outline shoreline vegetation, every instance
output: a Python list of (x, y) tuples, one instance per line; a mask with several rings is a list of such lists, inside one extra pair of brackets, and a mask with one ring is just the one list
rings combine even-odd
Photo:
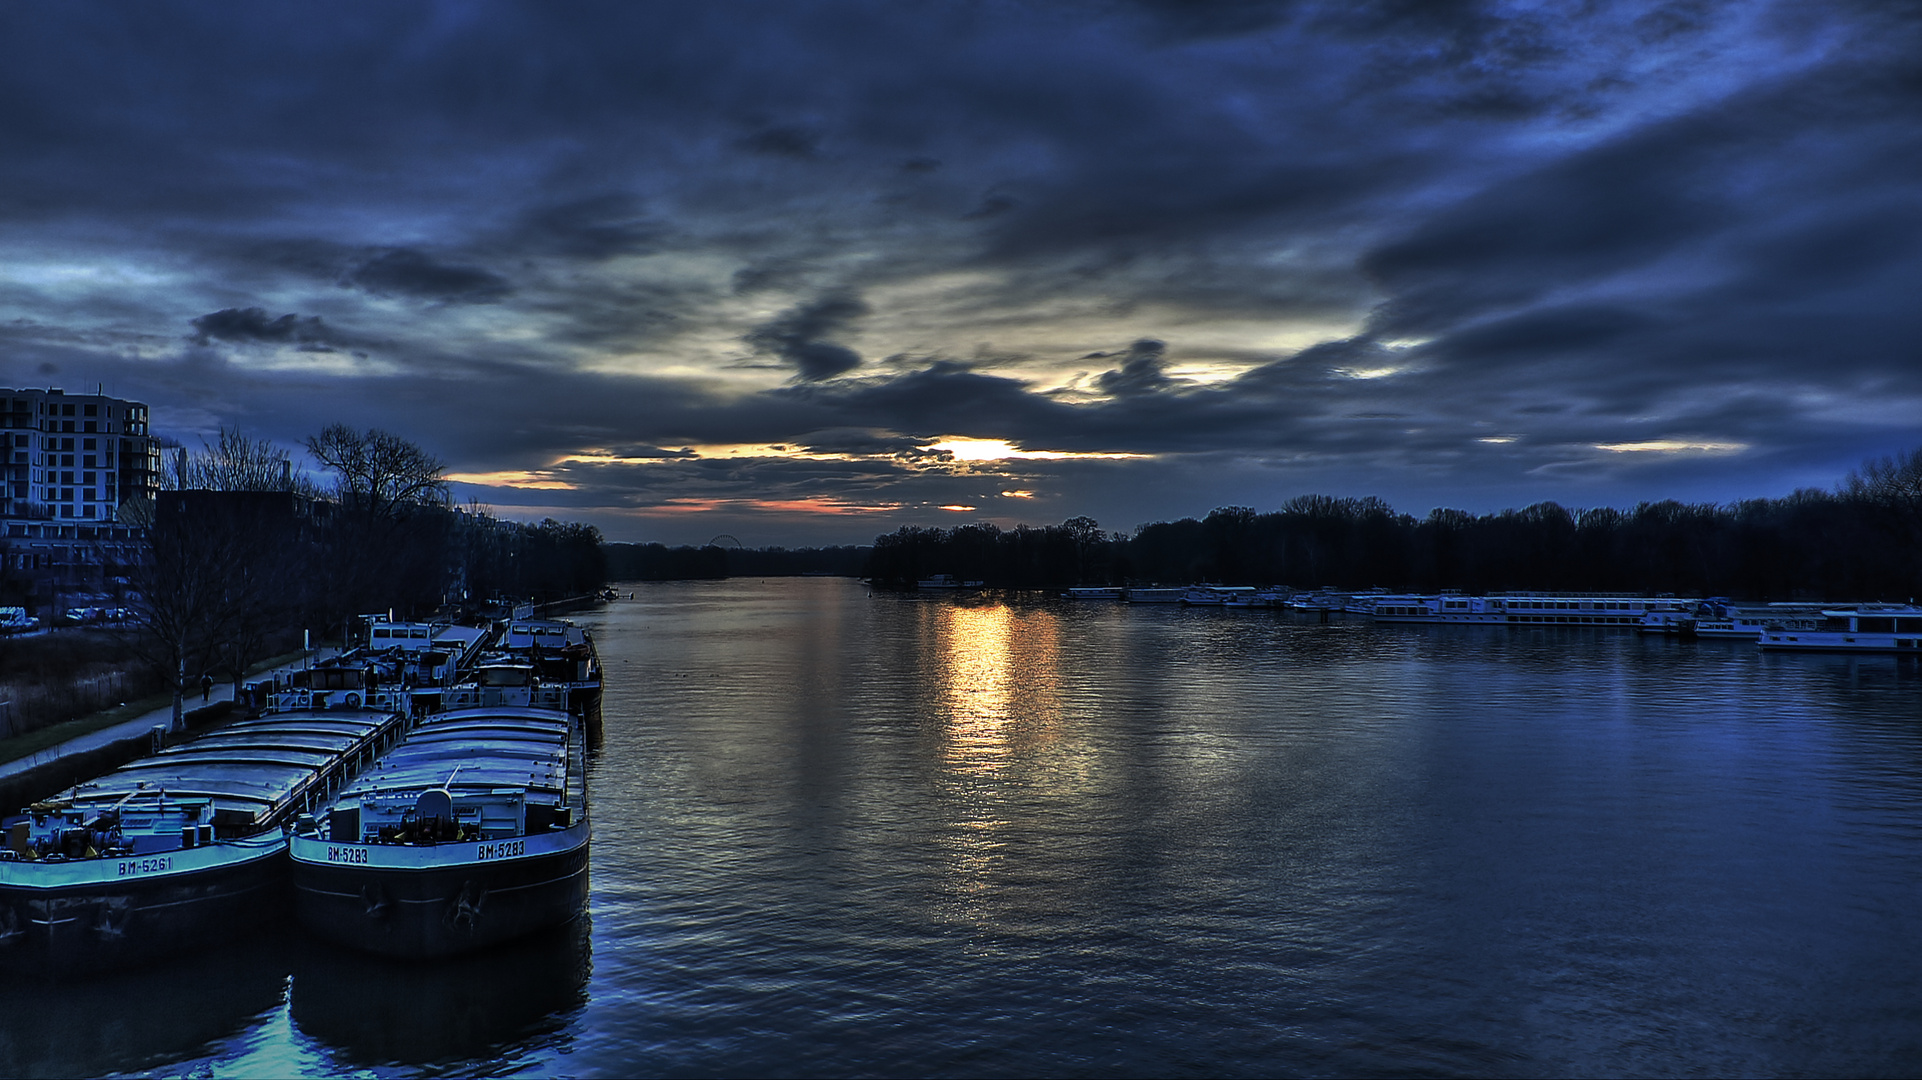
[(866, 577), (877, 587), (909, 589), (940, 573), (1000, 589), (1056, 590), (1081, 585), (1232, 583), (1428, 592), (1566, 591), (1721, 596), (1744, 601), (1905, 600), (1922, 595), (1922, 449), (1866, 462), (1832, 490), (1804, 489), (1787, 496), (1727, 503), (1645, 502), (1631, 509), (1571, 509), (1550, 501), (1481, 515), (1441, 507), (1420, 518), (1399, 512), (1382, 499), (1303, 495), (1266, 514), (1247, 507), (1220, 507), (1205, 517), (1141, 525), (1131, 534), (1104, 532), (1095, 520), (1079, 516), (1060, 525), (1001, 527), (982, 522), (949, 528), (908, 526), (877, 537), (872, 547), (761, 549), (609, 544), (607, 564), (613, 580), (651, 581), (818, 574)]

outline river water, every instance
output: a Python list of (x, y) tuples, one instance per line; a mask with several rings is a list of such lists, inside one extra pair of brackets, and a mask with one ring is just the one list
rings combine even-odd
[(631, 585), (635, 596), (576, 618), (593, 629), (607, 669), (604, 742), (593, 765), (595, 829), (591, 920), (512, 949), (448, 965), (404, 966), (346, 955), (282, 929), (173, 965), (46, 989), (0, 988), (0, 1072), (16, 1075), (739, 1075), (1914, 1074), (1922, 1064), (1922, 672), (1916, 659), (1762, 655), (1750, 644), (1647, 639), (1619, 630), (1375, 626), (1278, 614), (1019, 599), (873, 596), (846, 579)]

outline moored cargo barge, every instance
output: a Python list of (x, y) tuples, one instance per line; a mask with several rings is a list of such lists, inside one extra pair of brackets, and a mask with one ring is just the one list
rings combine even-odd
[(570, 921), (582, 913), (587, 900), (589, 840), (582, 717), (552, 706), (565, 702), (566, 690), (538, 687), (527, 667), (483, 666), (471, 690), (490, 699), (486, 705), (428, 717), (401, 743), (324, 810), (298, 823), (291, 844), (296, 909), (303, 924), (318, 936), (355, 949), (402, 958), (442, 957), (471, 952)]
[(509, 620), (503, 628), (497, 646), (496, 658), (532, 665), (541, 687), (564, 689), (566, 696), (566, 708), (593, 723), (598, 722), (602, 691), (602, 669), (591, 634), (571, 621), (520, 617)]
[(402, 733), (404, 720), (397, 712), (341, 709), (280, 714), (232, 725), (126, 766), (2, 821), (6, 843), (0, 850), (0, 968), (46, 977), (126, 965), (207, 944), (252, 924), (271, 911), (286, 872), (286, 823), (325, 799), (390, 747)]

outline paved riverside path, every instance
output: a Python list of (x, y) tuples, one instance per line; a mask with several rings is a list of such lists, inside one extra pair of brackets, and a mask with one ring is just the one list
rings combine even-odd
[[(126, 738), (146, 735), (154, 726), (171, 727), (173, 718), (172, 707), (170, 703), (143, 715), (73, 738), (11, 761), (0, 763), (0, 778), (11, 776), (62, 757), (92, 749)], [(267, 678), (273, 674), (295, 671), (324, 660), (339, 651), (331, 647), (313, 650), (310, 656), (279, 667), (252, 674), (244, 681), (251, 682)], [(184, 700), (184, 710), (189, 711), (214, 702), (227, 701), (233, 699), (233, 686), (230, 680), (216, 681), (207, 703), (195, 702), (190, 692)]]

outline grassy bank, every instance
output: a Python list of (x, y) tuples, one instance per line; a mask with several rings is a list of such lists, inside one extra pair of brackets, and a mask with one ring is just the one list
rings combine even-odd
[[(171, 706), (172, 694), (164, 690), (82, 715), (59, 721), (0, 740), (0, 763), (17, 760), (71, 739), (87, 735)], [(268, 659), (253, 666), (248, 673), (249, 677), (296, 661), (306, 654), (300, 649)], [(188, 695), (187, 708), (194, 708), (198, 703)]]
[(74, 628), (31, 636), (0, 639), (0, 702), (7, 703), (0, 713), (0, 737), (28, 736), (109, 709), (147, 699), (165, 690), (165, 682), (139, 659), (126, 635), (110, 630)]

